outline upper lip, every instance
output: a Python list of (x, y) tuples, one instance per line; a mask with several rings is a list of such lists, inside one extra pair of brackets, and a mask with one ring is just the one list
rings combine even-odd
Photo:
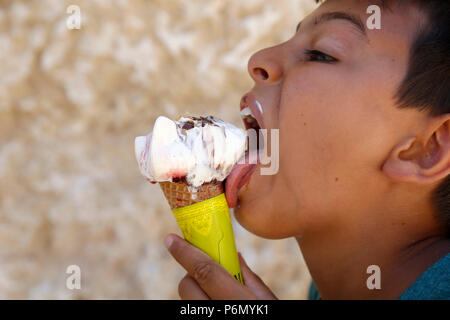
[(249, 107), (254, 117), (258, 124), (261, 129), (265, 128), (263, 116), (257, 104), (257, 100), (260, 104), (262, 108), (262, 105), (260, 101), (256, 99), (255, 95), (251, 92), (247, 92), (241, 99), (240, 104), (240, 110), (242, 110), (246, 107)]

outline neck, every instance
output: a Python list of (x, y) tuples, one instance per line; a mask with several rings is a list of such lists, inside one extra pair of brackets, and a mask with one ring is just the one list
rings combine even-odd
[[(306, 235), (296, 238), (312, 277), (323, 299), (397, 299), (409, 286), (413, 284), (422, 273), (438, 260), (450, 252), (450, 239), (446, 238), (443, 229), (432, 219), (424, 219), (424, 217), (432, 217), (432, 214), (415, 214), (410, 211), (408, 223), (402, 222), (388, 221), (387, 217), (395, 217), (386, 212), (380, 215), (369, 215), (365, 213), (360, 221), (354, 221), (342, 227)], [(379, 267), (380, 289), (375, 288), (370, 290), (367, 284), (370, 276), (369, 284), (376, 284), (375, 278), (377, 271), (368, 268), (374, 265)], [(381, 217), (380, 221), (367, 221), (367, 217)]]

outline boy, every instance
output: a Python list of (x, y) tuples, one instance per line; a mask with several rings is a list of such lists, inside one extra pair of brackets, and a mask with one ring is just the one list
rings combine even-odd
[[(279, 172), (274, 175), (260, 175), (258, 168), (245, 184), (227, 184), (227, 199), (241, 225), (256, 235), (273, 239), (295, 237), (302, 252), (321, 299), (450, 299), (450, 241), (449, 237), (450, 223), (450, 30), (450, 5), (448, 1), (418, 0), (402, 1), (328, 0), (300, 23), (294, 36), (282, 44), (259, 51), (251, 57), (247, 68), (256, 85), (243, 99), (257, 99), (263, 108), (255, 117), (260, 128), (279, 129)], [(274, 299), (274, 295), (240, 258), (245, 285), (241, 285), (222, 268), (197, 249), (175, 235), (166, 237), (167, 249), (188, 273), (179, 284), (179, 293), (182, 299)], [(366, 24), (370, 4), (381, 7), (381, 29), (369, 29)], [(372, 265), (379, 269), (382, 286), (370, 287), (368, 270)]]

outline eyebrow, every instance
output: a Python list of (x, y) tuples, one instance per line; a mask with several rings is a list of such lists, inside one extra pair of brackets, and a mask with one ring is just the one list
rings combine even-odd
[[(367, 36), (365, 27), (360, 17), (358, 16), (343, 12), (330, 12), (322, 14), (320, 16), (316, 17), (314, 21), (314, 25), (318, 25), (325, 22), (333, 20), (344, 20), (349, 22), (353, 24), (357, 29), (359, 31), (365, 36)], [(302, 22), (301, 22), (297, 25), (296, 32), (298, 32)]]

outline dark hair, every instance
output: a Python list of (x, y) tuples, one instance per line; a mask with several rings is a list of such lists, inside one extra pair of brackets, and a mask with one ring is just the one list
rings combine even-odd
[[(431, 116), (437, 116), (450, 113), (450, 1), (446, 0), (381, 0), (383, 7), (395, 4), (400, 6), (409, 5), (415, 6), (426, 14), (427, 22), (424, 27), (420, 27), (410, 50), (409, 64), (407, 73), (398, 90), (396, 96), (397, 101), (400, 108), (416, 108), (427, 113)], [(450, 237), (450, 176), (447, 176), (434, 192), (433, 197), (437, 219), (446, 226), (448, 235)], [(316, 0), (317, 4), (326, 0)]]

